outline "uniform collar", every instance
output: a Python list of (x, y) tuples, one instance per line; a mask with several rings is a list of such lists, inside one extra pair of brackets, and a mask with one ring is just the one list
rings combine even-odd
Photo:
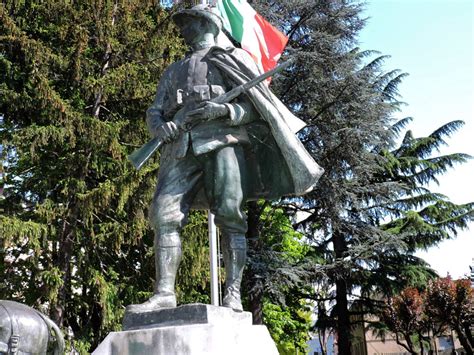
[[(209, 55), (215, 52), (230, 52), (236, 49), (234, 48), (236, 47), (224, 47), (216, 44), (216, 45), (209, 47), (207, 51), (203, 51), (204, 55), (205, 56)], [(186, 53), (186, 57), (189, 57), (196, 53), (200, 52), (202, 50), (191, 50)], [(203, 50), (205, 48), (204, 46)]]

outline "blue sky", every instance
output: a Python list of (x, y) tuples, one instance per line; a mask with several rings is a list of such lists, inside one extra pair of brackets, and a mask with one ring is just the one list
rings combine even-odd
[[(474, 156), (474, 73), (473, 69), (474, 47), (473, 39), (474, 0), (367, 0), (364, 15), (369, 18), (366, 26), (359, 36), (359, 45), (361, 49), (377, 50), (392, 57), (385, 62), (385, 70), (400, 69), (409, 74), (400, 87), (400, 93), (406, 105), (397, 117), (414, 117), (414, 122), (407, 128), (412, 130), (415, 136), (427, 135), (445, 123), (454, 120), (465, 120), (465, 126), (448, 141), (449, 147), (442, 149), (441, 153), (463, 152)], [(427, 261), (444, 277), (448, 271), (455, 279), (468, 273), (474, 254), (474, 223), (470, 223), (470, 231), (459, 232), (457, 239), (444, 242), (438, 246), (417, 254)], [(474, 202), (474, 159), (466, 164), (458, 166), (440, 178), (440, 185), (430, 186), (432, 190), (447, 195), (454, 203)]]

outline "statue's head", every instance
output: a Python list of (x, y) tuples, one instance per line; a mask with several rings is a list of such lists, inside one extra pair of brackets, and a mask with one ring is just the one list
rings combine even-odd
[(215, 38), (218, 35), (222, 28), (222, 20), (217, 14), (213, 13), (207, 5), (197, 5), (190, 9), (181, 10), (172, 16), (172, 19), (179, 28), (184, 39), (187, 44), (191, 44), (200, 38), (202, 38), (204, 34), (212, 33)]

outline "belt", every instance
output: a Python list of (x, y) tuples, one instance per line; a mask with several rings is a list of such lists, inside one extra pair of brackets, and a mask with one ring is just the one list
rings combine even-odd
[(196, 85), (189, 91), (187, 91), (180, 89), (177, 90), (177, 94), (176, 96), (178, 105), (188, 105), (192, 103), (198, 103), (211, 100), (225, 93), (225, 91), (223, 87), (219, 85)]

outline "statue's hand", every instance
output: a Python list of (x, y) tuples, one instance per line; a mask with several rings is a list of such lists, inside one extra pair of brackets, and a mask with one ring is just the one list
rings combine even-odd
[(186, 113), (186, 121), (185, 125), (189, 125), (192, 124), (192, 121), (201, 120), (199, 121), (208, 120), (212, 120), (221, 117), (225, 116), (230, 112), (227, 106), (223, 104), (214, 103), (209, 101), (206, 101), (197, 108)]
[(179, 132), (179, 130), (174, 122), (170, 121), (164, 123), (157, 128), (155, 132), (155, 136), (160, 138), (163, 142), (168, 143), (172, 141), (178, 136)]

